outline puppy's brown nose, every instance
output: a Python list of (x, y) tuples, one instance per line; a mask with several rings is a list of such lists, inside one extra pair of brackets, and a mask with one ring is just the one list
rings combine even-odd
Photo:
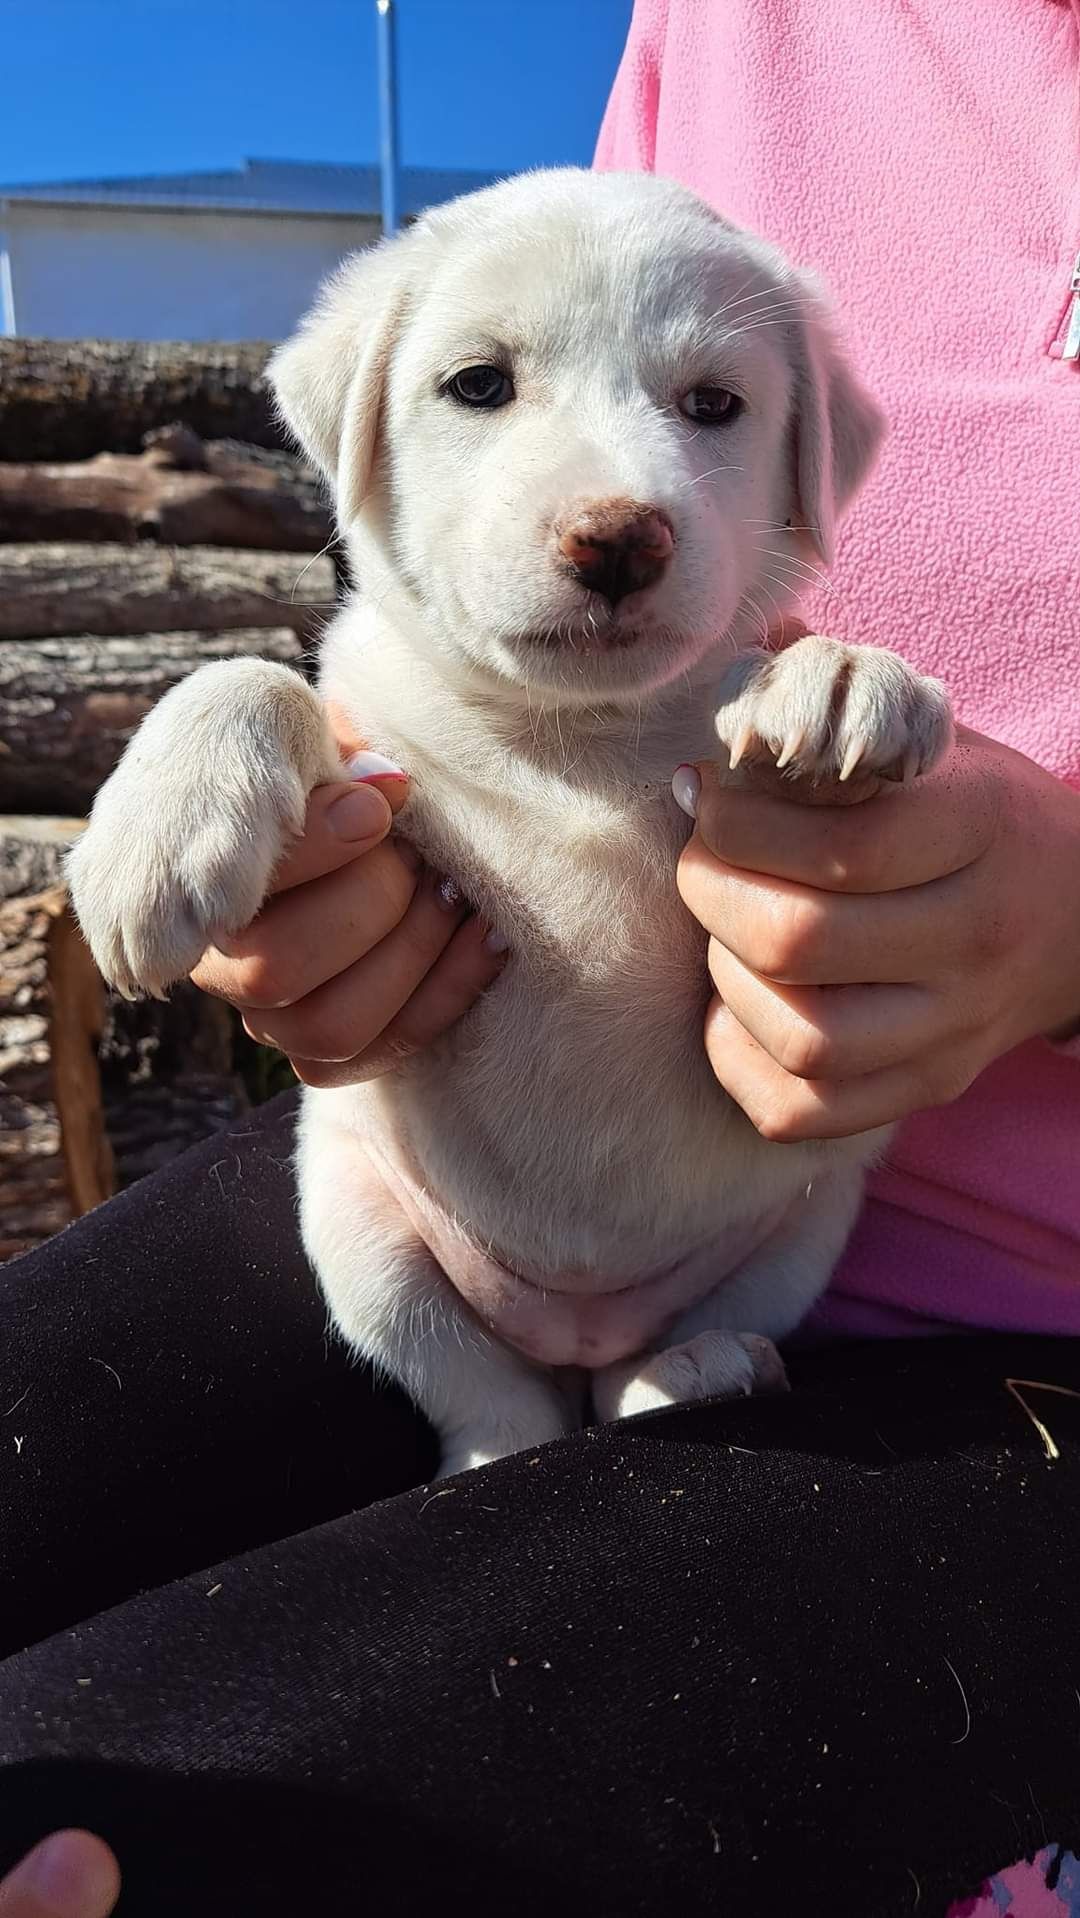
[(575, 510), (557, 529), (558, 549), (572, 573), (587, 589), (603, 596), (613, 606), (626, 596), (654, 585), (661, 577), (675, 548), (671, 523), (661, 511), (630, 500), (616, 499), (592, 503)]

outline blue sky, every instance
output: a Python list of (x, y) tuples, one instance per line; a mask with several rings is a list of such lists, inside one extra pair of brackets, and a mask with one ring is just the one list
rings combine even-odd
[[(374, 0), (0, 0), (5, 81), (0, 109), (0, 180), (6, 183), (230, 166), (249, 156), (372, 162), (378, 154)], [(546, 163), (587, 163), (629, 22), (632, 0), (397, 0), (402, 159), (407, 163), (503, 169)]]

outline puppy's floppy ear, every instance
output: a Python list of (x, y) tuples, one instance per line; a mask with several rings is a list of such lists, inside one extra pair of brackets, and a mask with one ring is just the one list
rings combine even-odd
[(296, 334), (273, 353), (266, 372), (280, 417), (332, 486), (339, 523), (346, 524), (358, 511), (370, 482), (387, 367), (407, 299), (412, 235), (385, 241), (349, 257), (321, 289), (314, 307)]
[(797, 293), (802, 309), (797, 356), (794, 407), (795, 477), (799, 516), (824, 564), (832, 563), (837, 522), (871, 471), (887, 426), (884, 415), (852, 371), (835, 333), (826, 299), (810, 275), (797, 275)]

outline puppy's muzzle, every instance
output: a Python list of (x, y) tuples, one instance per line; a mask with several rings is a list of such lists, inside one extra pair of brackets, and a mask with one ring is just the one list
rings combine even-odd
[(612, 607), (631, 594), (644, 591), (658, 583), (667, 568), (675, 547), (673, 528), (666, 514), (658, 509), (629, 500), (616, 499), (589, 503), (574, 510), (555, 523), (557, 547), (567, 573), (589, 591), (603, 597)]

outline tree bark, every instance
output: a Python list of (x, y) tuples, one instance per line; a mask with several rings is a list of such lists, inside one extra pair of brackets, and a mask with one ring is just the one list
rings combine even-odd
[(43, 542), (0, 546), (0, 639), (53, 638), (77, 632), (109, 636), (178, 631), (219, 631), (230, 628), (287, 626), (310, 643), (335, 607), (336, 584), (333, 563), (324, 555), (305, 560), (293, 553), (240, 551), (206, 546), (171, 547)]
[(85, 824), (80, 818), (16, 816), (0, 814), (0, 903), (41, 893), (63, 883), (63, 864), (66, 853)]
[[(63, 878), (63, 856), (82, 828), (78, 820), (0, 817), (0, 1260), (33, 1246), (105, 1197), (233, 1120), (248, 1104), (237, 1066), (240, 1024), (232, 1010), (184, 984), (167, 1001), (129, 1004), (106, 993), (69, 909)], [(34, 890), (17, 896), (27, 882)]]
[(191, 632), (103, 638), (85, 637), (0, 642), (0, 806), (14, 810), (87, 812), (100, 785), (112, 771), (138, 723), (162, 695), (201, 664), (218, 659), (257, 657), (299, 665), (303, 656), (300, 641), (287, 627), (207, 634)]
[[(74, 1216), (53, 1069), (48, 951), (52, 932), (66, 905), (62, 887), (0, 905), (0, 1257), (12, 1256), (56, 1232)], [(97, 1097), (98, 1139), (102, 1138), (100, 1090)], [(103, 1172), (101, 1158), (95, 1170)], [(87, 1167), (88, 1183), (94, 1172)]]
[(314, 475), (284, 454), (255, 456), (255, 449), (199, 440), (184, 434), (179, 455), (173, 443), (151, 445), (139, 455), (105, 453), (75, 464), (0, 464), (0, 541), (135, 541), (145, 539), (180, 545), (196, 544), (264, 550), (319, 552), (333, 537), (332, 521)]
[(68, 911), (62, 861), (83, 826), (74, 819), (0, 817), (0, 1259), (29, 1248), (111, 1193), (116, 1180), (105, 1127), (96, 1052), (105, 1024), (105, 992), (91, 957)]
[(205, 440), (229, 437), (265, 447), (279, 447), (283, 441), (262, 376), (271, 349), (266, 343), (161, 343), (98, 341), (63, 342), (31, 339), (0, 339), (0, 447), (6, 460), (76, 460), (104, 451), (136, 453), (147, 431), (181, 419)]

